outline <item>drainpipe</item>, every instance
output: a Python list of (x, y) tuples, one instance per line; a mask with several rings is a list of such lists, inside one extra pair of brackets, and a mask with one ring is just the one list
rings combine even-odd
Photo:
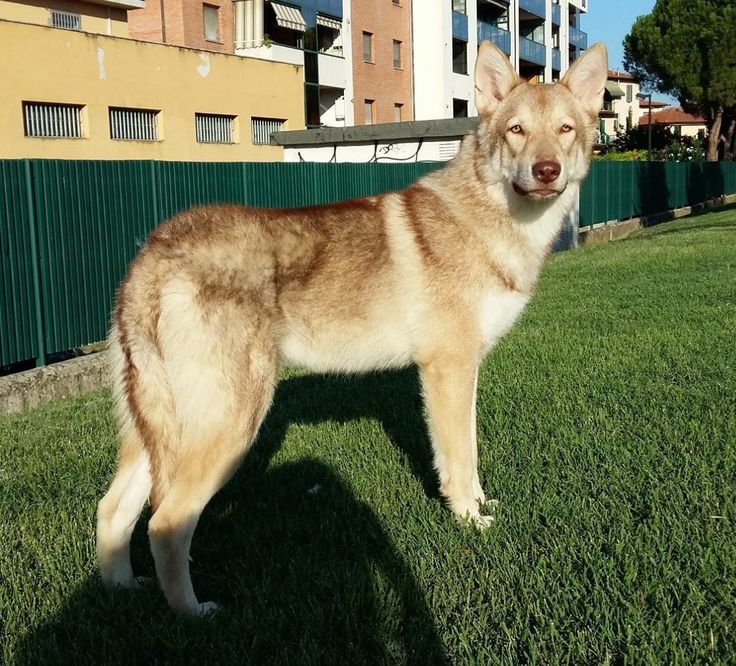
[(165, 13), (164, 0), (160, 0), (160, 5), (161, 27), (162, 43), (167, 44), (166, 33), (166, 24)]

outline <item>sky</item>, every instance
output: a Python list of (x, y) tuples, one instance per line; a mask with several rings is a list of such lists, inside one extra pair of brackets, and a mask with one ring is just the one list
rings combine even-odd
[[(638, 16), (650, 13), (657, 0), (588, 0), (588, 13), (581, 16), (581, 29), (588, 34), (588, 44), (590, 45), (602, 40), (607, 46), (609, 57), (609, 68), (623, 70), (623, 41)], [(676, 100), (655, 91), (652, 97), (659, 100), (675, 104)]]

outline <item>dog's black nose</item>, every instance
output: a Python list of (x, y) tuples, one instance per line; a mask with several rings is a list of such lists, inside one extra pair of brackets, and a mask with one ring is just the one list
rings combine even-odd
[(533, 165), (532, 171), (535, 179), (540, 182), (546, 184), (550, 183), (556, 180), (560, 174), (561, 168), (560, 163), (553, 161), (542, 161)]

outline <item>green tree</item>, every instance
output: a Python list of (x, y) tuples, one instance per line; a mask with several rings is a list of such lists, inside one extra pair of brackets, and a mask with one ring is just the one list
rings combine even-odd
[(652, 12), (637, 19), (624, 41), (624, 63), (627, 70), (642, 81), (645, 86), (676, 97), (687, 112), (702, 114), (706, 119), (708, 134), (706, 154), (708, 160), (718, 160), (719, 146), (727, 157), (733, 153), (734, 127), (736, 120), (736, 0), (658, 0)]

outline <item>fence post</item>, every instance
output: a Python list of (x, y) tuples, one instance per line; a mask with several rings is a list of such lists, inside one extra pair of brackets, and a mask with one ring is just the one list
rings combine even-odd
[(30, 239), (32, 266), (32, 273), (36, 322), (36, 331), (38, 350), (38, 356), (35, 363), (37, 367), (46, 366), (46, 351), (40, 275), (40, 258), (38, 250), (38, 233), (34, 197), (33, 183), (30, 160), (26, 159), (24, 163), (26, 194), (26, 202), (28, 210), (28, 222), (30, 226)]
[(156, 161), (151, 159), (150, 166), (152, 193), (153, 223), (153, 228), (159, 225), (161, 221), (159, 218), (160, 212), (158, 187)]

